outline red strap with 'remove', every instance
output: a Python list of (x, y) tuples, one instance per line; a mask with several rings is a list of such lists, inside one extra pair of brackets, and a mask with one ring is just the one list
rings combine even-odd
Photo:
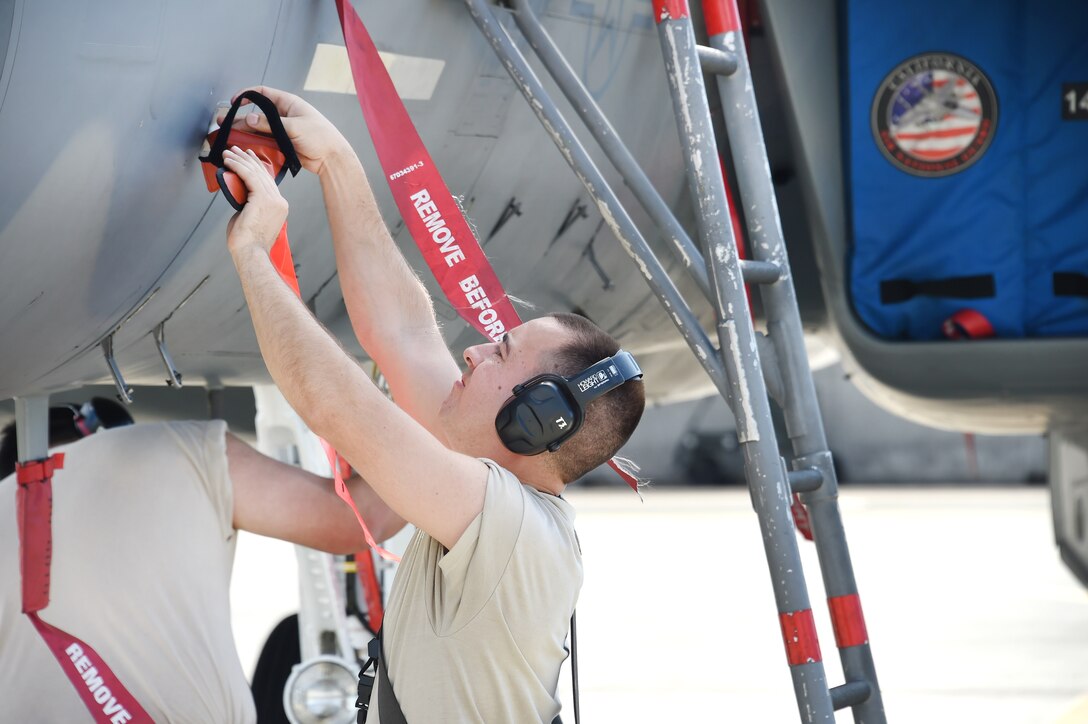
[(54, 470), (64, 468), (64, 455), (59, 453), (43, 460), (17, 464), (17, 506), (23, 610), (55, 657), (91, 715), (98, 724), (152, 723), (152, 719), (121, 683), (94, 649), (79, 639), (41, 620), (37, 612), (48, 606), (52, 549), (51, 529), (52, 499), (51, 481)]
[(358, 99), (379, 160), (403, 220), (445, 295), (461, 317), (488, 338), (499, 342), (505, 332), (521, 322), (463, 215), (424, 146), (365, 27), (350, 4), (336, 0)]
[(152, 724), (153, 720), (127, 690), (97, 652), (83, 641), (41, 620), (36, 613), (28, 613), (29, 618), (55, 657), (86, 707), (98, 724), (124, 724), (128, 722)]

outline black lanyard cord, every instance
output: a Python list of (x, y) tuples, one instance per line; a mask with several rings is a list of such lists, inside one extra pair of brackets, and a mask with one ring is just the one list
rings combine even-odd
[(572, 684), (572, 692), (575, 720), (575, 724), (580, 724), (580, 716), (579, 693), (578, 677), (576, 635), (576, 611), (572, 613), (571, 622), (571, 662)]

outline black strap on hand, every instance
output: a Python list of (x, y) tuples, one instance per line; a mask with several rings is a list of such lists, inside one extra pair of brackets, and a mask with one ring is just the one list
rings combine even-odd
[(201, 161), (222, 168), (224, 164), (222, 155), (229, 142), (229, 138), (235, 117), (244, 100), (249, 100), (261, 110), (268, 120), (271, 133), (285, 159), (285, 165), (280, 170), (275, 180), (278, 185), (289, 169), (294, 177), (301, 169), (301, 163), (294, 148), (293, 144), (284, 127), (277, 108), (270, 99), (256, 91), (250, 90), (242, 93), (235, 99), (220, 125), (220, 130), (206, 157), (200, 157)]

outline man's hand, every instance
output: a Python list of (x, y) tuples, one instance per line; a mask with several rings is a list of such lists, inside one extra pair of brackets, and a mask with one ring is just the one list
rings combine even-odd
[(248, 199), (242, 211), (235, 215), (227, 225), (227, 247), (233, 254), (244, 248), (256, 246), (268, 252), (274, 243), (287, 218), (288, 204), (280, 192), (266, 165), (251, 150), (244, 152), (236, 146), (223, 152), (225, 167), (239, 177), (247, 185)]
[[(311, 105), (295, 95), (265, 86), (258, 86), (240, 91), (239, 95), (246, 90), (253, 90), (269, 98), (279, 111), (284, 128), (304, 168), (316, 174), (320, 174), (327, 159), (344, 150), (350, 150), (350, 145), (333, 124)], [(267, 118), (257, 108), (250, 113), (235, 118), (234, 127), (243, 130), (267, 134), (271, 133)], [(221, 108), (217, 113), (216, 122), (221, 124), (228, 110)], [(242, 104), (250, 104), (247, 99)]]

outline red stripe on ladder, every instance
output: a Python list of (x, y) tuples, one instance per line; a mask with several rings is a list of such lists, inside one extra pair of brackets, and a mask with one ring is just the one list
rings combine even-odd
[(659, 24), (666, 20), (674, 20), (689, 17), (689, 12), (688, 5), (686, 0), (653, 0), (653, 5), (655, 22)]
[(740, 17), (735, 0), (703, 0), (703, 9), (708, 35), (713, 36), (730, 32), (738, 31), (741, 27)]
[(794, 666), (820, 662), (822, 658), (817, 637), (812, 610), (806, 609), (787, 613), (780, 613), (780, 621), (789, 665)]
[(837, 646), (841, 648), (868, 644), (868, 637), (859, 595), (856, 593), (847, 595), (829, 598), (828, 602)]

